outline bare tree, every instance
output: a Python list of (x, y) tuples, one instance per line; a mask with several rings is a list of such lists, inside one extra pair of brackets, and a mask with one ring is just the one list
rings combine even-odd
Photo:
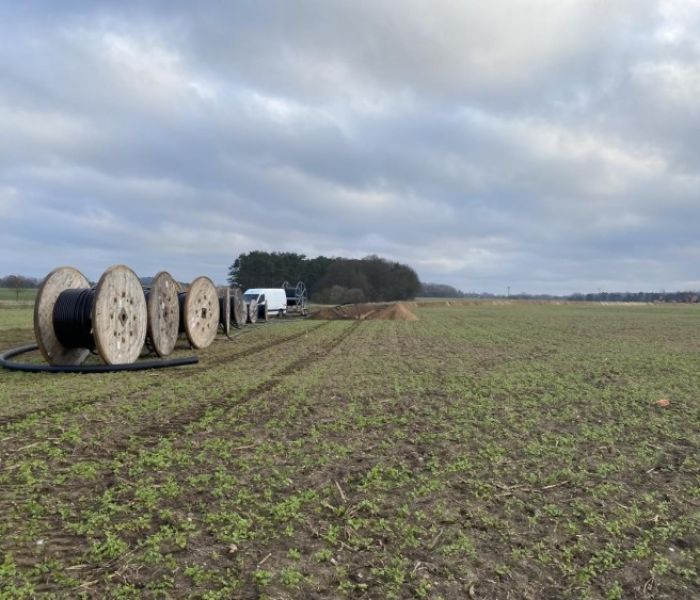
[(16, 295), (16, 299), (18, 302), (20, 293), (23, 289), (24, 285), (24, 278), (18, 275), (10, 275), (5, 279), (5, 283), (8, 288), (15, 290)]

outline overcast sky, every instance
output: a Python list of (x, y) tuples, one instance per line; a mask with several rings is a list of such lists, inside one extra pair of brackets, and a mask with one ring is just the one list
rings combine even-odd
[(16, 272), (41, 277), (57, 265), (73, 265), (93, 279), (112, 263), (126, 263), (144, 277), (164, 268), (183, 281), (204, 273), (223, 283), (227, 267), (239, 253), (256, 249), (355, 257), (377, 254), (412, 265), (424, 281), (446, 282), (466, 291), (553, 292), (700, 289), (700, 0), (358, 0), (195, 2), (43, 2), (0, 0), (0, 275)]

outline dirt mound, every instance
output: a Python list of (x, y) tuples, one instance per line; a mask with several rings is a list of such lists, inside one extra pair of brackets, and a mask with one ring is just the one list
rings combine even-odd
[(382, 309), (374, 312), (367, 316), (367, 320), (385, 320), (408, 321), (417, 321), (418, 318), (409, 308), (402, 304), (394, 304)]
[(347, 305), (323, 308), (312, 314), (310, 318), (318, 320), (391, 320), (414, 321), (419, 319), (407, 307), (402, 304), (357, 304), (355, 305)]
[(339, 320), (345, 318), (338, 312), (337, 308), (322, 308), (315, 312), (311, 313), (309, 319), (322, 320)]
[(370, 314), (386, 307), (388, 305), (364, 304), (357, 304), (353, 305), (344, 305), (340, 306), (323, 308), (311, 315), (311, 319), (326, 320), (363, 320)]

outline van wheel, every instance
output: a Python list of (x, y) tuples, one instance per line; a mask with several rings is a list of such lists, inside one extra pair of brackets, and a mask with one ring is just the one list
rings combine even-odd
[(278, 318), (283, 318), (285, 316), (283, 308), (278, 311)]

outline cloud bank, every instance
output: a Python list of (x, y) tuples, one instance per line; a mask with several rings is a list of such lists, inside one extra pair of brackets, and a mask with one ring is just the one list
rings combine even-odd
[(696, 0), (618, 0), (374, 1), (275, 2), (259, 0), (233, 3), (125, 2), (110, 6), (84, 2), (3, 3), (0, 8), (0, 272), (42, 276), (56, 265), (71, 264), (95, 279), (110, 263), (127, 263), (144, 276), (165, 268), (184, 281), (202, 273), (223, 282), (227, 267), (239, 253), (259, 249), (357, 257), (378, 254), (413, 265), (423, 280), (449, 283), (467, 291), (568, 293), (595, 290), (700, 289), (700, 198), (700, 41), (700, 3)]

